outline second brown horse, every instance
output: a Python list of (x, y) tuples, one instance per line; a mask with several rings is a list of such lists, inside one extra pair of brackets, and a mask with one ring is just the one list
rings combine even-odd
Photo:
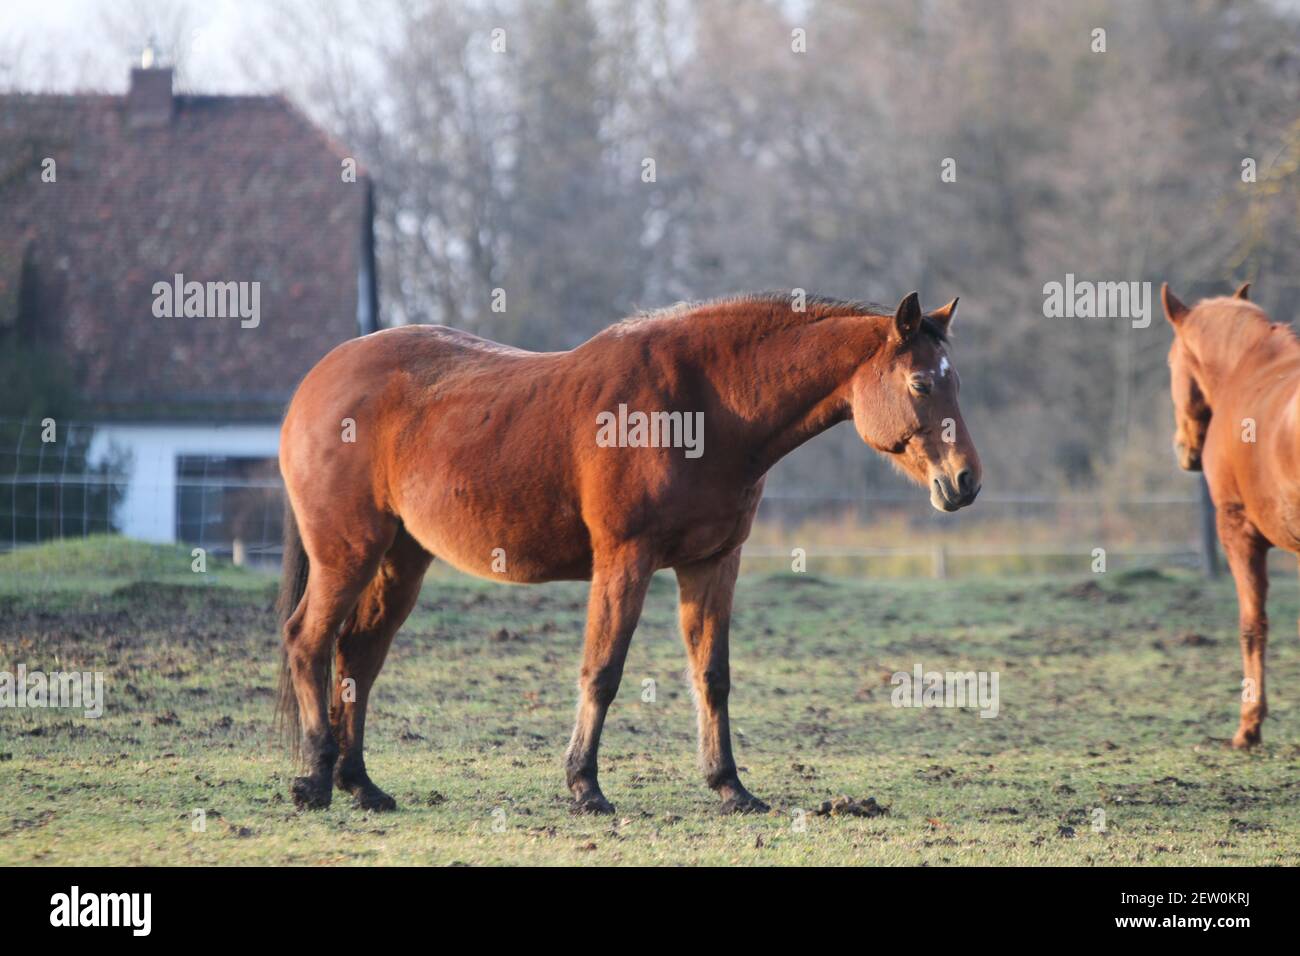
[[(980, 487), (981, 467), (957, 406), (958, 377), (944, 345), (956, 302), (924, 315), (913, 292), (890, 314), (853, 302), (813, 299), (798, 309), (788, 295), (749, 296), (669, 310), (616, 324), (570, 352), (532, 354), (443, 327), (409, 326), (376, 333), (336, 347), (304, 378), (282, 423), (280, 462), (289, 500), (281, 602), (286, 669), (281, 704), (300, 732), (307, 773), (292, 782), (293, 799), (304, 809), (328, 806), (336, 785), (366, 809), (392, 809), (395, 802), (369, 780), (362, 753), (367, 700), (395, 633), (411, 610), (433, 556), (481, 577), (521, 583), (577, 578), (591, 581), (577, 719), (565, 760), (567, 782), (579, 811), (613, 812), (597, 781), (597, 746), (651, 578), (658, 569), (673, 568), (679, 584), (681, 625), (698, 705), (700, 751), (707, 781), (731, 812), (767, 809), (741, 783), (732, 754), (728, 717), (730, 614), (740, 556), (770, 468), (790, 451), (839, 422), (851, 419), (863, 440), (927, 489), (934, 507), (950, 512), (973, 501)], [(683, 448), (683, 424), (703, 423)]]
[(1234, 747), (1247, 748), (1259, 743), (1267, 705), (1265, 689), (1265, 654), (1268, 636), (1266, 600), (1268, 586), (1267, 555), (1274, 546), (1300, 555), (1300, 342), (1287, 324), (1273, 323), (1262, 309), (1248, 300), (1249, 284), (1241, 286), (1234, 295), (1207, 299), (1188, 309), (1165, 285), (1161, 288), (1164, 311), (1175, 332), (1169, 358), (1175, 419), (1174, 449), (1180, 465), (1186, 470), (1203, 471), (1216, 509), (1217, 530), (1235, 582), (1239, 605), (1239, 633), (1244, 672), (1239, 726), (1231, 742)]

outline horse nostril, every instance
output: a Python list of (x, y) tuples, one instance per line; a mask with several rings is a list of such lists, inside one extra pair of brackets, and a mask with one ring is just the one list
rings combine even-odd
[(969, 470), (962, 470), (957, 476), (956, 482), (958, 490), (961, 494), (965, 495), (971, 492), (973, 485), (973, 479)]

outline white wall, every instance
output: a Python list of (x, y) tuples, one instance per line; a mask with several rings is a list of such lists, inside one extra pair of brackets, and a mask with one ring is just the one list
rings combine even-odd
[(183, 455), (200, 455), (277, 458), (278, 454), (279, 424), (135, 424), (99, 423), (96, 427), (89, 454), (91, 462), (99, 462), (114, 445), (131, 452), (130, 477), (125, 495), (115, 511), (116, 522), (125, 536), (148, 541), (166, 542), (175, 541), (177, 457)]

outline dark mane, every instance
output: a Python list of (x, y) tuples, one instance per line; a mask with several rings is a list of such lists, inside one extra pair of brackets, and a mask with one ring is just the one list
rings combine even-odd
[[(827, 317), (847, 315), (865, 315), (881, 317), (891, 317), (895, 313), (892, 308), (877, 303), (853, 299), (845, 299), (808, 293), (805, 297), (808, 311), (820, 317)], [(739, 295), (717, 301), (742, 301), (778, 305), (790, 305), (791, 296), (790, 292), (772, 291), (764, 291), (756, 293)]]
[[(892, 318), (896, 310), (878, 303), (810, 294), (805, 297), (805, 312), (795, 314), (791, 308), (791, 296), (790, 292), (764, 291), (762, 292), (732, 295), (697, 301), (684, 301), (664, 308), (643, 311), (616, 324), (610, 329), (627, 330), (649, 320), (677, 319), (718, 307), (739, 304), (752, 304), (782, 307), (790, 310), (789, 315), (798, 316), (808, 322), (815, 322), (827, 318), (853, 315)], [(944, 330), (928, 318), (922, 318), (921, 332), (939, 345), (948, 341)]]

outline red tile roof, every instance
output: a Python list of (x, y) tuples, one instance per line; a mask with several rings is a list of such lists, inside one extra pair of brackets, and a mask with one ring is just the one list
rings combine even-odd
[[(21, 312), (25, 332), (58, 348), (69, 360), (88, 403), (97, 414), (156, 417), (273, 417), (302, 375), (335, 344), (358, 333), (358, 273), (369, 228), (369, 179), (359, 170), (356, 183), (342, 181), (343, 151), (281, 97), (175, 96), (170, 115), (144, 116), (128, 96), (0, 95), (0, 337)], [(260, 325), (243, 329), (238, 318), (154, 318), (154, 283), (171, 281), (178, 272), (191, 282), (260, 282)], [(56, 182), (42, 182), (42, 160), (55, 159)]]

